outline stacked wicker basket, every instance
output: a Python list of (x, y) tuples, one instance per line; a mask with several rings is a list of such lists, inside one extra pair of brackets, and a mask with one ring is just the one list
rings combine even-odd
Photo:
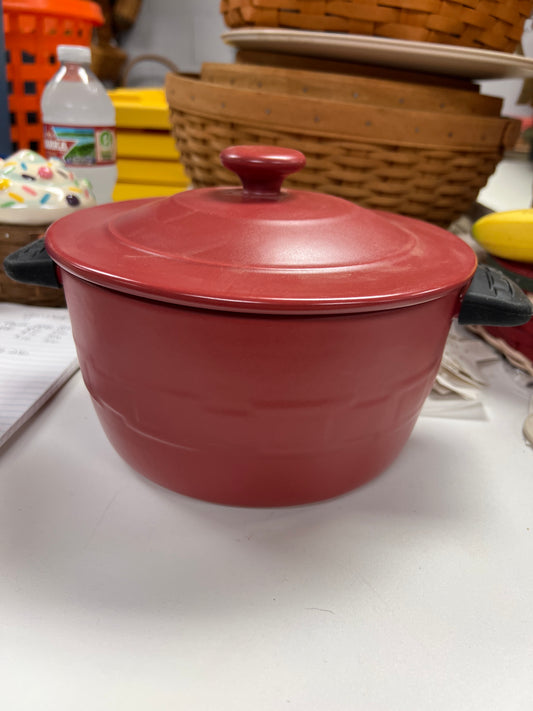
[(529, 17), (533, 4), (526, 0), (222, 0), (220, 7), (227, 25), (233, 28), (249, 25), (264, 27), (280, 27), (370, 35), (400, 39), (466, 46), (513, 53), (520, 40), (525, 20)]
[[(195, 187), (232, 183), (235, 178), (219, 164), (219, 153), (226, 145), (264, 143), (301, 149), (307, 157), (307, 167), (287, 180), (288, 185), (342, 196), (366, 207), (394, 211), (446, 226), (469, 208), (507, 149), (513, 146), (519, 134), (519, 121), (500, 117), (501, 100), (478, 94), (478, 86), (468, 81), (369, 67), (271, 54), (241, 52), (235, 65), (204, 64), (199, 80), (174, 74), (167, 75), (166, 92), (171, 112), (172, 131), (185, 168)], [(222, 0), (221, 10), (229, 27), (247, 24), (362, 33), (511, 51), (520, 39), (523, 23), (533, 7), (533, 0), (502, 1), (370, 0)]]

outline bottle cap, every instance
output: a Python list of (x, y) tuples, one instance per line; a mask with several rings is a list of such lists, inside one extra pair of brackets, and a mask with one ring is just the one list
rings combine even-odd
[(82, 64), (91, 64), (91, 52), (90, 47), (78, 45), (58, 45), (57, 50), (57, 55), (58, 59), (61, 63), (66, 62), (72, 62)]

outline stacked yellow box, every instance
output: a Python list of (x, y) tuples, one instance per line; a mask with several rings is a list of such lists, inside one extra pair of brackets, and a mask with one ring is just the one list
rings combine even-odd
[(180, 157), (170, 130), (169, 111), (163, 88), (119, 88), (108, 91), (116, 110), (118, 179), (113, 195), (114, 201), (146, 197), (168, 196), (186, 189), (190, 182), (180, 161)]

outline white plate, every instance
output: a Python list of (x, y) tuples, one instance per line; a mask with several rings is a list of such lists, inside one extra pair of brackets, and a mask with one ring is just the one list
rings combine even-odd
[(471, 79), (524, 78), (533, 76), (533, 59), (495, 51), (413, 41), (390, 39), (371, 36), (270, 28), (239, 28), (222, 34), (223, 42), (241, 49), (279, 52), (355, 62)]

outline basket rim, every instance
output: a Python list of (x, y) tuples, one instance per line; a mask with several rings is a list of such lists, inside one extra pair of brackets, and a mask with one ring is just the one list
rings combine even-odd
[[(258, 65), (237, 62), (229, 63), (203, 62), (201, 70), (201, 81), (226, 85), (228, 83), (220, 81), (221, 77), (236, 82), (240, 79), (262, 81), (272, 79), (279, 81), (296, 81), (304, 84), (318, 82), (329, 87), (334, 86), (340, 89), (377, 92), (387, 96), (405, 97), (408, 92), (411, 102), (415, 96), (417, 101), (432, 100), (436, 102), (436, 92), (439, 92), (438, 103), (444, 102), (453, 108), (448, 112), (467, 115), (499, 116), (504, 101), (499, 97), (483, 94), (474, 88), (469, 89), (410, 82), (406, 80), (398, 80), (319, 71), (301, 68)], [(460, 104), (471, 109), (463, 112), (455, 107)], [(266, 91), (274, 91), (267, 87)]]
[[(169, 108), (211, 119), (231, 121), (273, 129), (295, 131), (309, 135), (363, 142), (377, 142), (396, 145), (477, 152), (499, 151), (514, 144), (520, 130), (520, 121), (508, 118), (446, 114), (445, 118), (430, 112), (360, 104), (353, 106), (344, 102), (263, 92), (218, 85), (170, 73), (166, 75), (165, 88)], [(354, 125), (360, 129), (360, 134), (354, 135)]]

